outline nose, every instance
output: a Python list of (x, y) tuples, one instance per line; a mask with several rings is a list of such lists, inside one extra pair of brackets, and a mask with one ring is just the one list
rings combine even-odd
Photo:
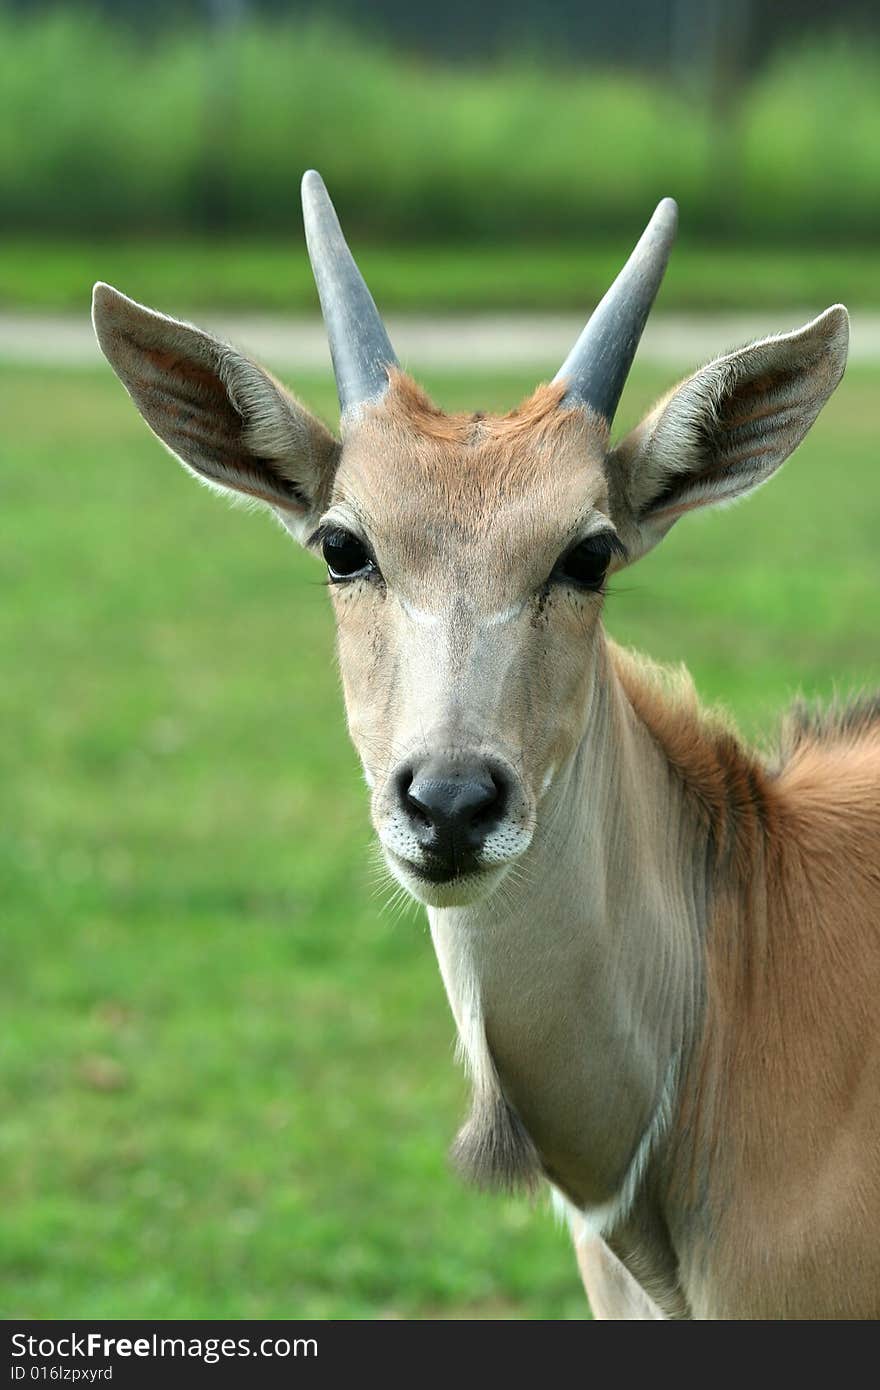
[(417, 766), (402, 769), (398, 776), (399, 801), (419, 845), (429, 856), (438, 877), (449, 877), (465, 872), (475, 864), (477, 854), (490, 832), (500, 823), (508, 797), (507, 780), (502, 770), (483, 761), (433, 757)]

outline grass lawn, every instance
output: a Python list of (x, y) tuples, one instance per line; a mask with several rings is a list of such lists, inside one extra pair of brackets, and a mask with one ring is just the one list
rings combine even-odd
[[(422, 917), (390, 918), (372, 895), (366, 794), (344, 732), (328, 605), (317, 566), (267, 520), (228, 509), (194, 485), (151, 438), (111, 373), (5, 370), (0, 373), (4, 518), (0, 636), (2, 958), (4, 1107), (0, 1119), (0, 1313), (10, 1317), (585, 1317), (573, 1256), (544, 1203), (482, 1197), (463, 1188), (447, 1168), (445, 1151), (465, 1107), (466, 1089), (452, 1058), (453, 1029)], [(796, 687), (812, 693), (879, 681), (880, 500), (878, 376), (852, 372), (783, 476), (740, 509), (681, 522), (662, 548), (614, 586), (606, 611), (610, 631), (664, 659), (687, 659), (705, 696), (726, 697), (749, 731), (761, 732)], [(430, 381), (443, 405), (509, 405), (531, 384), (519, 380)], [(664, 382), (636, 372), (626, 399), (630, 417)], [(298, 383), (301, 394), (331, 416), (333, 389), (326, 381)], [(303, 256), (291, 243), (290, 274)]]
[[(0, 309), (84, 310), (95, 279), (107, 280), (131, 296), (178, 314), (220, 309), (262, 312), (317, 312), (316, 293), (298, 221), (292, 221), (289, 238), (264, 241), (115, 241), (109, 242), (8, 238), (0, 240)], [(457, 246), (356, 246), (358, 261), (378, 302), (385, 311), (584, 310), (603, 296), (642, 229), (634, 222), (631, 234), (600, 244), (584, 241), (531, 246), (472, 244)], [(836, 247), (832, 249), (693, 245), (685, 239), (677, 246), (660, 302), (665, 310), (693, 311), (820, 307), (839, 301), (864, 307), (880, 307), (880, 285), (874, 248)], [(653, 208), (644, 206), (645, 221)]]

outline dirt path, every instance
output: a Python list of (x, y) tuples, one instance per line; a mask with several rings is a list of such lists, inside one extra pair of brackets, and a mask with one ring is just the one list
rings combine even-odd
[[(551, 374), (560, 365), (583, 325), (583, 318), (567, 315), (495, 315), (477, 316), (389, 318), (388, 330), (404, 365), (423, 370), (522, 369)], [(758, 311), (734, 316), (660, 315), (648, 325), (638, 356), (642, 362), (685, 369), (751, 339), (798, 326), (811, 316), (809, 311), (779, 311), (769, 315)], [(202, 318), (203, 325), (277, 369), (326, 372), (330, 365), (324, 330), (319, 320), (213, 315)], [(88, 319), (81, 316), (0, 313), (0, 361), (60, 366), (94, 366), (100, 359)], [(871, 363), (880, 361), (880, 313), (855, 313), (853, 319), (851, 361)]]

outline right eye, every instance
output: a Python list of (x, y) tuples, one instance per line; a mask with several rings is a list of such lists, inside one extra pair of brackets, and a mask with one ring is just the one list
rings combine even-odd
[(332, 582), (339, 582), (378, 573), (375, 561), (363, 542), (355, 534), (340, 528), (334, 528), (324, 535), (322, 543), (322, 551)]

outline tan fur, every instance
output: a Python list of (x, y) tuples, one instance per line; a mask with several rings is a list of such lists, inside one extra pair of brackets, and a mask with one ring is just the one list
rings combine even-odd
[(775, 831), (776, 801), (767, 784), (767, 775), (759, 754), (743, 745), (729, 719), (720, 713), (701, 710), (689, 675), (683, 670), (671, 672), (617, 647), (613, 651), (617, 675), (639, 719), (643, 722), (696, 807), (710, 839), (714, 864), (724, 872), (747, 874), (753, 866), (753, 858), (763, 835)]
[[(564, 383), (543, 384), (514, 409), (502, 416), (491, 416), (482, 412), (449, 414), (437, 407), (420, 385), (400, 369), (392, 368), (389, 372), (389, 391), (381, 403), (381, 414), (385, 419), (422, 437), (465, 447), (490, 443), (507, 447), (507, 468), (524, 461), (524, 454), (515, 445), (525, 437), (528, 441), (529, 451), (567, 432), (583, 412), (571, 408), (563, 410), (559, 408), (565, 391)], [(607, 428), (595, 417), (597, 428), (607, 439)], [(494, 457), (503, 457), (499, 450)]]
[[(808, 720), (795, 715), (784, 732), (782, 758), (765, 762), (724, 724), (701, 715), (687, 689), (671, 700), (652, 670), (617, 651), (616, 664), (628, 697), (698, 809), (712, 853), (713, 905), (705, 941), (708, 994), (703, 1029), (683, 1087), (669, 1158), (670, 1211), (676, 1235), (712, 1220), (690, 1249), (687, 1272), (698, 1291), (714, 1268), (736, 1316), (792, 1317), (880, 1315), (880, 706), (867, 703)], [(695, 1315), (712, 1310), (695, 1299)]]
[[(452, 529), (475, 531), (496, 525), (499, 507), (532, 503), (536, 520), (548, 527), (558, 520), (554, 512), (566, 503), (565, 492), (581, 501), (588, 469), (592, 472), (598, 501), (608, 496), (601, 465), (607, 445), (607, 425), (582, 410), (561, 409), (562, 384), (542, 386), (510, 414), (501, 417), (442, 413), (413, 379), (396, 369), (390, 372), (390, 388), (380, 404), (365, 411), (346, 447), (345, 460), (335, 482), (335, 496), (345, 495), (351, 481), (363, 495), (360, 502), (378, 517), (393, 494), (398, 508), (427, 508)], [(553, 457), (553, 469), (539, 467), (541, 460)]]

